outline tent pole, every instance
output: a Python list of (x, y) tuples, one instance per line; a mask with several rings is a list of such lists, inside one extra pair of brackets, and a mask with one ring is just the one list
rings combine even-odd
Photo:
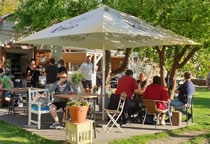
[(102, 120), (104, 120), (105, 115), (104, 115), (105, 101), (105, 93), (106, 95), (105, 88), (105, 54), (104, 41), (103, 44), (103, 60), (102, 75), (102, 95), (104, 95), (104, 97), (102, 97)]

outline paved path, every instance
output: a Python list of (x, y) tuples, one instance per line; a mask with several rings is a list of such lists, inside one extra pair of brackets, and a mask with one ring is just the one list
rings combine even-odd
[[(93, 139), (93, 143), (96, 144), (105, 144), (111, 141), (119, 139), (127, 139), (133, 136), (147, 134), (152, 134), (163, 131), (180, 128), (180, 127), (174, 126), (172, 127), (168, 125), (164, 126), (158, 126), (156, 129), (154, 125), (145, 125), (141, 128), (141, 124), (135, 124), (131, 123), (133, 124), (129, 124), (123, 125), (124, 134), (123, 132), (122, 134), (117, 128), (113, 128), (111, 132), (109, 134), (105, 133), (108, 132), (102, 128), (97, 127), (97, 135), (96, 139)], [(7, 122), (18, 126), (27, 130), (28, 131), (32, 132), (48, 139), (58, 140), (63, 141), (65, 141), (65, 129), (57, 130), (53, 129), (49, 129), (49, 125), (53, 123), (51, 116), (48, 114), (42, 115), (42, 123), (41, 130), (37, 130), (35, 125), (33, 125), (29, 127), (27, 124), (27, 115), (21, 114), (17, 114), (13, 115), (6, 115), (0, 116), (0, 120), (3, 120)], [(184, 122), (181, 127), (186, 126)], [(60, 117), (62, 116), (62, 113), (59, 113)], [(0, 111), (2, 111), (1, 108)]]

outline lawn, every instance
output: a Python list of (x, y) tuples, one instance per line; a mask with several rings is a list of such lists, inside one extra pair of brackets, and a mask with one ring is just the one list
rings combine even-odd
[(46, 140), (45, 138), (38, 136), (37, 135), (26, 131), (20, 128), (9, 124), (2, 121), (0, 121), (0, 144), (61, 144), (61, 142), (56, 141)]
[(198, 88), (200, 89), (196, 89), (196, 92), (194, 96), (194, 120), (195, 124), (193, 125), (189, 125), (188, 127), (176, 130), (166, 132), (162, 132), (154, 135), (147, 135), (135, 136), (129, 139), (115, 140), (117, 141), (110, 142), (110, 144), (144, 144), (148, 142), (153, 139), (168, 138), (166, 137), (172, 136), (186, 132), (193, 131), (202, 131), (207, 130), (208, 132), (208, 133), (201, 136), (196, 137), (191, 141), (188, 143), (197, 143), (197, 144), (201, 143), (204, 139), (208, 139), (209, 143), (210, 141), (210, 93), (207, 89), (203, 88)]

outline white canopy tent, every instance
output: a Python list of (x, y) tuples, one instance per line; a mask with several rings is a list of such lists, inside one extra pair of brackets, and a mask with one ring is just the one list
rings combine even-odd
[[(103, 4), (101, 7), (68, 20), (66, 20), (29, 36), (17, 42), (17, 43), (38, 44), (43, 44), (65, 46), (78, 47), (82, 48), (97, 49), (103, 49), (103, 89), (103, 94), (105, 94), (105, 50), (118, 49), (132, 48), (137, 47), (156, 46), (165, 45), (193, 45), (197, 44), (197, 43), (182, 36), (178, 35), (171, 31), (158, 27), (154, 27), (142, 20), (130, 15), (111, 8)], [(104, 101), (102, 106), (104, 109)], [(104, 116), (104, 112), (102, 115)]]

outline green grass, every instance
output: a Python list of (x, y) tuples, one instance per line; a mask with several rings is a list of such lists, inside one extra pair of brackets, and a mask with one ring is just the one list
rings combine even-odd
[[(195, 131), (210, 130), (210, 93), (207, 89), (201, 88), (200, 89), (196, 89), (196, 92), (194, 96), (194, 119), (195, 125), (190, 125), (187, 127), (176, 130), (172, 130), (172, 131), (157, 133), (159, 134), (135, 136), (129, 139), (115, 140), (117, 141), (110, 142), (110, 144), (144, 144), (148, 142), (153, 139), (168, 138), (166, 137), (172, 136), (186, 132), (191, 131)], [(191, 141), (188, 143), (203, 143), (201, 142), (205, 139), (209, 139), (207, 140), (210, 141), (210, 134), (208, 133), (197, 137), (196, 137)]]
[(20, 128), (4, 122), (2, 121), (0, 121), (0, 144), (61, 144), (61, 142), (48, 140), (33, 133), (28, 132)]

